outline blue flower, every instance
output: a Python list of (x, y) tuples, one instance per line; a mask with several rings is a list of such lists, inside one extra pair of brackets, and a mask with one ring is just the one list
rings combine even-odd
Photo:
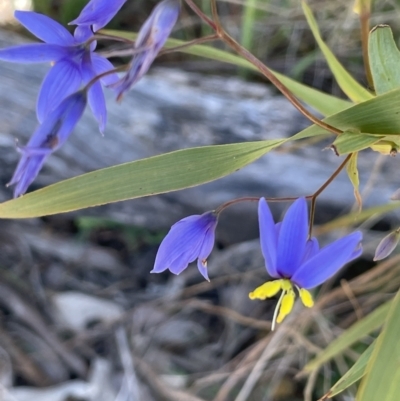
[(127, 0), (91, 0), (84, 8), (76, 19), (70, 22), (69, 25), (78, 25), (82, 27), (92, 27), (95, 32), (102, 28), (110, 22), (113, 17), (114, 17), (124, 4)]
[[(60, 24), (46, 16), (34, 12), (16, 11), (15, 16), (22, 25), (38, 38), (45, 42), (11, 47), (0, 50), (0, 60), (22, 63), (52, 62), (54, 65), (44, 79), (39, 93), (37, 105), (37, 116), (40, 123), (44, 121), (48, 114), (61, 103), (63, 99), (80, 89), (82, 84), (86, 84), (94, 77), (107, 71), (114, 69), (113, 65), (106, 59), (94, 53), (96, 43), (86, 44), (88, 37), (82, 36), (77, 33), (74, 37)], [(91, 87), (88, 93), (88, 101), (94, 115), (98, 121), (100, 132), (104, 130), (106, 123), (107, 116), (104, 95), (100, 82), (95, 82)], [(109, 85), (116, 82), (119, 77), (115, 74), (110, 74), (101, 80), (104, 84)]]
[(36, 130), (25, 147), (18, 146), (18, 150), (22, 155), (15, 172), (8, 186), (15, 185), (14, 193), (14, 197), (18, 197), (25, 193), (29, 186), (37, 176), (45, 161), (50, 154), (60, 148), (65, 142), (84, 112), (87, 101), (86, 91), (80, 91), (71, 95), (65, 99), (52, 111), (41, 125)]
[(148, 70), (170, 34), (178, 18), (180, 10), (180, 0), (164, 0), (155, 7), (150, 15), (141, 28), (136, 39), (134, 46), (135, 53), (131, 62), (130, 68), (124, 77), (113, 86), (118, 92), (117, 100), (121, 99), (124, 93), (130, 89), (135, 84), (139, 81)]
[(162, 242), (159, 248), (152, 273), (159, 273), (168, 269), (175, 274), (179, 274), (188, 267), (188, 264), (198, 259), (197, 265), (200, 272), (205, 279), (209, 281), (207, 269), (207, 259), (211, 252), (215, 241), (215, 231), (217, 224), (217, 215), (213, 212), (208, 212), (201, 215), (195, 215), (187, 217), (179, 221), (172, 226), (169, 232)]
[(280, 323), (292, 310), (295, 299), (294, 287), (298, 290), (299, 296), (305, 306), (313, 307), (313, 300), (309, 290), (321, 284), (330, 278), (345, 264), (361, 255), (362, 251), (360, 244), (362, 237), (362, 232), (355, 232), (335, 241), (324, 248), (320, 249), (316, 238), (307, 239), (308, 233), (308, 221), (307, 204), (305, 198), (300, 198), (291, 205), (281, 223), (275, 224), (270, 210), (264, 198), (259, 200), (259, 219), (261, 248), (269, 275), (277, 280), (265, 283), (249, 294), (250, 299), (264, 299), (272, 297), (282, 290), (282, 293), (275, 311), (272, 329), (276, 322)]

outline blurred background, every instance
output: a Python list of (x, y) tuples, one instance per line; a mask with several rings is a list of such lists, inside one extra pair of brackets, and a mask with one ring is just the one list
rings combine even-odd
[[(232, 176), (198, 188), (66, 214), (22, 221), (2, 221), (0, 225), (0, 401), (178, 401), (309, 401), (321, 398), (367, 347), (377, 333), (373, 333), (311, 375), (300, 374), (305, 364), (343, 331), (391, 297), (400, 285), (399, 255), (379, 264), (371, 263), (375, 247), (387, 232), (399, 226), (399, 215), (377, 216), (360, 225), (365, 237), (365, 255), (316, 292), (316, 306), (311, 311), (299, 305), (274, 334), (269, 327), (276, 301), (250, 302), (247, 293), (268, 279), (259, 249), (256, 204), (237, 205), (222, 216), (217, 233), (217, 243), (209, 262), (211, 284), (204, 281), (193, 265), (178, 277), (168, 273), (150, 276), (158, 246), (172, 223), (183, 217), (215, 208), (222, 202), (241, 196), (295, 196), (313, 193), (341, 162), (332, 153), (320, 151), (330, 142), (287, 147), (270, 154)], [(292, 136), (308, 124), (289, 103), (257, 75), (228, 65), (179, 54), (162, 55), (149, 73), (118, 106), (108, 92), (109, 122), (105, 137), (100, 137), (91, 114), (87, 113), (64, 148), (50, 159), (30, 190), (99, 168), (185, 147)], [(297, 0), (225, 1), (218, 1), (224, 27), (270, 67), (324, 91), (343, 97), (314, 41)], [(15, 137), (25, 143), (36, 124), (35, 105), (38, 88), (49, 66), (0, 64), (0, 118), (1, 202), (11, 198), (11, 191), (5, 187), (19, 159), (14, 147)], [(347, 69), (365, 85), (359, 36), (359, 21), (348, 1), (309, 1), (325, 40)], [(77, 16), (87, 2), (83, 0), (0, 0), (0, 47), (35, 40), (12, 19), (14, 9), (37, 10), (65, 24)], [(386, 203), (398, 186), (398, 160), (365, 151), (359, 158), (364, 207)], [(323, 244), (349, 231), (328, 232), (323, 224), (356, 208), (352, 186), (343, 172), (318, 201), (316, 220)], [(157, 1), (129, 0), (108, 28), (137, 32)], [(172, 37), (190, 40), (210, 33), (185, 6)], [(375, 3), (371, 24), (388, 23), (399, 38), (398, 21), (400, 14), (400, 1), (394, 0)], [(276, 220), (281, 217), (288, 204), (272, 205)], [(336, 399), (353, 400), (354, 388)], [(209, 11), (208, 0), (196, 2)], [(101, 42), (99, 51), (109, 50)]]

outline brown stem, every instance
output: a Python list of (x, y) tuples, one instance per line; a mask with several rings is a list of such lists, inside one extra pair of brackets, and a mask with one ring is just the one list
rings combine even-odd
[(88, 91), (92, 85), (102, 78), (108, 75), (110, 75), (114, 73), (125, 71), (129, 66), (129, 64), (127, 65), (123, 65), (109, 71), (107, 71), (96, 76), (91, 80), (88, 83), (85, 87), (84, 90)]
[(205, 36), (185, 43), (181, 45), (177, 46), (167, 49), (162, 50), (159, 54), (160, 55), (166, 54), (172, 52), (179, 51), (187, 47), (208, 42), (219, 39), (218, 35), (217, 34), (213, 34), (211, 35)]
[(214, 30), (216, 31), (216, 26), (212, 20), (205, 14), (201, 11), (201, 9), (191, 0), (185, 0), (187, 4), (200, 18)]
[(108, 40), (121, 42), (131, 44), (135, 43), (134, 42), (134, 40), (132, 40), (113, 35), (104, 34), (100, 32), (98, 32), (90, 39), (95, 40)]
[(362, 9), (360, 12), (361, 39), (362, 47), (362, 52), (365, 71), (366, 76), (368, 85), (371, 89), (374, 89), (374, 84), (370, 64), (369, 59), (368, 42), (369, 38), (370, 22), (370, 11), (368, 10)]
[(322, 121), (306, 109), (287, 87), (280, 82), (275, 76), (269, 68), (258, 59), (250, 52), (242, 46), (224, 30), (220, 22), (217, 10), (216, 0), (211, 0), (211, 7), (214, 25), (214, 28), (218, 36), (229, 46), (239, 54), (255, 66), (297, 109), (300, 112), (313, 123), (328, 131), (337, 135), (343, 133), (343, 131)]
[(314, 220), (315, 212), (315, 206), (317, 197), (323, 192), (338, 175), (343, 169), (346, 165), (352, 156), (352, 153), (350, 153), (339, 166), (323, 185), (319, 188), (316, 191), (310, 198), (311, 198), (311, 208), (310, 212), (309, 231), (309, 240), (312, 236), (312, 229)]

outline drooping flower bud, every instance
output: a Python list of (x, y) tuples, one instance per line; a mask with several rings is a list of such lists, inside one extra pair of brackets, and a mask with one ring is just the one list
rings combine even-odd
[(136, 51), (130, 64), (130, 67), (125, 76), (118, 82), (112, 86), (118, 92), (117, 100), (120, 100), (125, 92), (138, 82), (148, 70), (169, 36), (178, 18), (180, 11), (180, 0), (162, 0), (154, 9), (139, 31), (134, 47)]
[(26, 146), (16, 146), (22, 156), (11, 180), (8, 185), (9, 186), (16, 184), (14, 191), (14, 197), (18, 197), (24, 194), (39, 172), (48, 156), (62, 146), (66, 141), (82, 115), (85, 109), (87, 101), (86, 91), (79, 91), (69, 96), (58, 105), (35, 131)]
[(400, 239), (400, 228), (385, 236), (382, 240), (381, 240), (375, 252), (374, 261), (378, 261), (383, 259), (387, 257), (394, 251), (397, 246)]
[(180, 274), (189, 264), (197, 259), (197, 265), (199, 271), (205, 279), (209, 281), (207, 269), (207, 259), (211, 252), (215, 241), (215, 231), (218, 220), (217, 214), (212, 211), (203, 214), (190, 216), (183, 219), (174, 224), (162, 242), (157, 253), (154, 267), (151, 273), (159, 273), (168, 270), (175, 274)]

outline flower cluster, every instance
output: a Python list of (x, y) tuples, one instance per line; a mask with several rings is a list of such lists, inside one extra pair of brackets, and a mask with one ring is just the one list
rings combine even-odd
[[(268, 274), (275, 280), (266, 282), (249, 294), (250, 299), (264, 300), (274, 296), (282, 291), (275, 312), (273, 320), (273, 328), (276, 322), (280, 323), (292, 311), (297, 292), (303, 304), (307, 307), (312, 307), (314, 303), (312, 296), (309, 290), (321, 284), (337, 273), (339, 269), (349, 262), (361, 255), (362, 251), (361, 245), (362, 233), (358, 231), (337, 240), (321, 249), (316, 238), (308, 238), (308, 217), (307, 206), (305, 198), (299, 198), (289, 208), (282, 222), (275, 223), (265, 198), (260, 198), (258, 210), (261, 248), (265, 261)], [(168, 269), (175, 274), (181, 273), (190, 263), (198, 258), (198, 268), (201, 274), (208, 280), (206, 260), (213, 247), (218, 218), (218, 214), (214, 212), (209, 212), (204, 214), (187, 217), (174, 225), (161, 244), (157, 254), (154, 268), (152, 272), (159, 273)]]
[(113, 63), (96, 53), (97, 39), (95, 32), (104, 27), (116, 14), (127, 0), (91, 0), (76, 19), (69, 23), (76, 26), (73, 36), (67, 29), (47, 16), (33, 12), (15, 11), (15, 17), (22, 25), (43, 42), (0, 49), (0, 60), (19, 63), (35, 63), (50, 62), (52, 66), (42, 83), (37, 100), (37, 117), (39, 125), (26, 147), (17, 147), (22, 156), (9, 186), (15, 184), (14, 197), (24, 194), (40, 170), (47, 156), (61, 146), (81, 117), (87, 101), (98, 123), (100, 132), (104, 132), (107, 120), (106, 102), (103, 92), (103, 86), (113, 89), (119, 99), (140, 80), (148, 70), (170, 34), (178, 18), (180, 10), (180, 0), (163, 0), (155, 8), (140, 30), (132, 49), (133, 57), (126, 74), (121, 78), (115, 73)]

